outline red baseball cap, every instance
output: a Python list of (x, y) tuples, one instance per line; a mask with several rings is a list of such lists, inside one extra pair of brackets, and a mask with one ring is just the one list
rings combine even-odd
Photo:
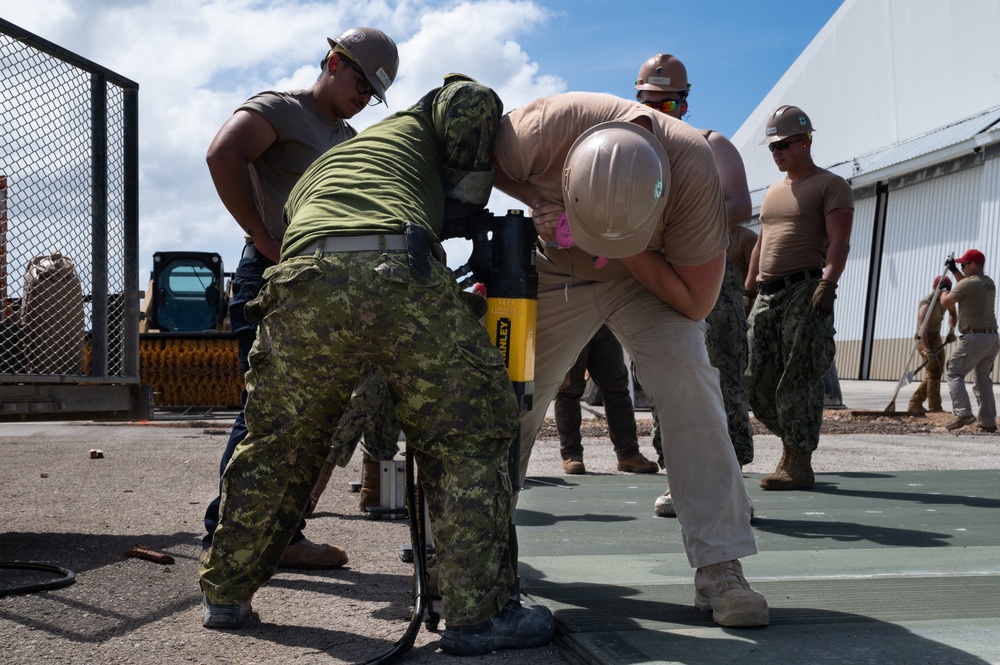
[(940, 283), (943, 283), (946, 287), (950, 288), (952, 284), (950, 279), (946, 276), (942, 279), (941, 275), (934, 279), (933, 285), (934, 289), (938, 287)]
[(975, 249), (969, 249), (966, 253), (956, 259), (956, 263), (960, 265), (964, 263), (971, 262), (981, 264), (985, 264), (985, 257), (983, 253)]

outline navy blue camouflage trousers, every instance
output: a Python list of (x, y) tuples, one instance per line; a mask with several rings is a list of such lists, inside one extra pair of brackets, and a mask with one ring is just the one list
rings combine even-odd
[(835, 354), (834, 317), (814, 318), (811, 312), (812, 296), (819, 279), (807, 279), (770, 295), (759, 294), (749, 318), (750, 328), (748, 336), (749, 354), (745, 383), (749, 403), (755, 417), (788, 446), (804, 452), (812, 452), (818, 445), (823, 413), (824, 393), (823, 376), (830, 367)]

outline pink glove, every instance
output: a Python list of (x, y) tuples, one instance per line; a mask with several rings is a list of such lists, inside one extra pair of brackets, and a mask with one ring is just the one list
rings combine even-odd
[[(564, 210), (557, 223), (556, 232), (556, 241), (559, 247), (564, 248), (568, 248), (574, 246), (570, 226), (567, 214)], [(607, 265), (610, 260), (605, 257), (596, 257), (595, 262), (595, 268), (599, 269)]]

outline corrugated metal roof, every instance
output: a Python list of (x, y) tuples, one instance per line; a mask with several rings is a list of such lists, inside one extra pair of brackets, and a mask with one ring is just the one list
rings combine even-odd
[[(899, 175), (908, 172), (906, 164), (917, 159), (959, 144), (981, 134), (994, 134), (989, 142), (1000, 139), (1000, 107), (995, 107), (970, 117), (928, 132), (924, 134), (856, 157), (852, 160), (824, 167), (832, 172), (846, 179), (852, 179), (896, 166), (891, 175)], [(752, 204), (756, 210), (763, 200), (767, 187), (751, 192)], [(942, 155), (942, 159), (949, 159), (954, 155)]]

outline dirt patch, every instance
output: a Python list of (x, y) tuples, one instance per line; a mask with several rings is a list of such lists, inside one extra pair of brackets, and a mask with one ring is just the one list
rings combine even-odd
[[(923, 416), (903, 415), (896, 413), (886, 414), (875, 411), (841, 410), (824, 410), (824, 422), (821, 430), (821, 434), (914, 434), (941, 433), (954, 416), (950, 413), (929, 413)], [(581, 426), (581, 435), (586, 438), (603, 438), (608, 436), (606, 421), (602, 415), (591, 419), (585, 419)], [(546, 418), (539, 437), (558, 439), (558, 435), (553, 418)], [(640, 437), (651, 436), (652, 421), (648, 419), (637, 419), (637, 430)], [(771, 434), (766, 427), (751, 416), (751, 420), (755, 435)], [(968, 432), (985, 433), (975, 425), (963, 429), (963, 433)]]

